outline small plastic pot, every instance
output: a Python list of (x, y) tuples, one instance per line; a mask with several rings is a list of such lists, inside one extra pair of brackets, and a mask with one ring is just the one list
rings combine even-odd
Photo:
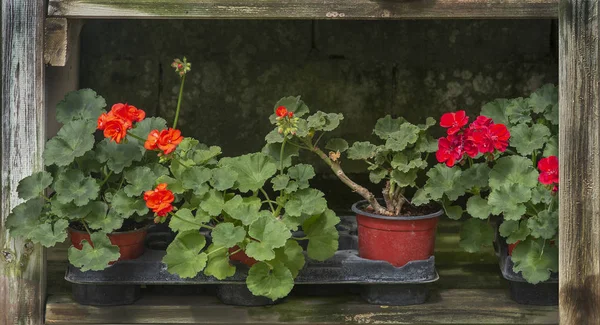
[(426, 260), (434, 254), (436, 228), (439, 216), (443, 215), (443, 210), (424, 216), (384, 216), (364, 211), (359, 208), (367, 205), (367, 201), (356, 202), (351, 209), (357, 214), (359, 255), (360, 257), (372, 260), (381, 260), (386, 261), (397, 267), (401, 267), (411, 261), (420, 260)]
[[(250, 257), (242, 250), (240, 250), (240, 251), (236, 253), (229, 256), (229, 259), (233, 261), (238, 261), (250, 267), (257, 263), (258, 261)], [(229, 252), (232, 253), (239, 250), (239, 246), (235, 246), (231, 248), (230, 247)]]
[[(107, 234), (112, 244), (119, 247), (120, 257), (118, 260), (129, 260), (138, 258), (145, 252), (145, 242), (148, 227), (144, 227), (136, 230), (124, 232), (118, 232)], [(72, 243), (74, 247), (80, 250), (82, 249), (81, 241), (84, 240), (90, 242), (90, 235), (86, 232), (74, 229), (69, 226), (69, 232)]]

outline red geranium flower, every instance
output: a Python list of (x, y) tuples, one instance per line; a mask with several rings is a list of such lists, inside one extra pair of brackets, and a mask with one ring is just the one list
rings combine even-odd
[(471, 123), (470, 128), (473, 129), (479, 129), (486, 128), (493, 124), (493, 120), (492, 119), (481, 115), (477, 117), (476, 120)]
[(450, 128), (446, 131), (448, 135), (452, 135), (460, 131), (463, 126), (467, 124), (469, 119), (466, 115), (465, 110), (461, 110), (454, 113), (447, 113), (443, 114), (440, 120), (440, 125), (445, 128)]
[(174, 151), (178, 144), (182, 142), (183, 138), (181, 135), (181, 131), (176, 129), (169, 128), (161, 131), (158, 139), (157, 146), (159, 149), (163, 151), (165, 155), (170, 153)]
[(450, 136), (440, 138), (438, 141), (438, 150), (436, 154), (437, 161), (441, 163), (445, 162), (448, 167), (452, 167), (457, 162), (461, 160), (464, 152), (463, 147), (463, 143), (461, 135), (448, 135)]
[(159, 130), (152, 130), (149, 134), (147, 139), (144, 144), (145, 149), (149, 150), (153, 150), (157, 149), (157, 143), (160, 136), (160, 133), (157, 131)]
[(168, 190), (166, 183), (162, 183), (157, 185), (155, 189), (144, 192), (144, 199), (146, 202), (146, 206), (152, 210), (157, 216), (163, 217), (173, 210), (173, 206), (171, 204), (174, 200), (174, 196), (172, 191)]
[(109, 138), (119, 144), (127, 134), (127, 130), (131, 128), (131, 122), (112, 116), (106, 114), (102, 114), (98, 120), (98, 129), (103, 130), (103, 133), (106, 138)]
[(142, 121), (145, 117), (145, 113), (142, 109), (138, 109), (134, 106), (122, 103), (118, 103), (113, 105), (109, 114), (113, 115), (132, 122), (138, 122)]
[(488, 127), (475, 128), (469, 138), (471, 140), (477, 145), (479, 152), (484, 153), (491, 153), (495, 150), (499, 150), (500, 152), (504, 152), (508, 145), (508, 139), (510, 138), (510, 134), (508, 130), (505, 125), (501, 124), (493, 124)]
[(278, 117), (284, 117), (286, 116), (288, 112), (285, 106), (279, 106), (276, 110), (276, 112), (275, 112)]
[(559, 173), (558, 158), (555, 156), (551, 156), (541, 159), (538, 163), (538, 168), (540, 172), (538, 179), (541, 183), (546, 185), (557, 184), (559, 181)]

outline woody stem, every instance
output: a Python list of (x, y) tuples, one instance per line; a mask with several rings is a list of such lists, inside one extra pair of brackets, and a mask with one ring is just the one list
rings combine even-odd
[(181, 81), (179, 92), (178, 100), (176, 109), (173, 125), (173, 127), (171, 128), (175, 129), (178, 121), (181, 104), (183, 91), (186, 74), (183, 74)]

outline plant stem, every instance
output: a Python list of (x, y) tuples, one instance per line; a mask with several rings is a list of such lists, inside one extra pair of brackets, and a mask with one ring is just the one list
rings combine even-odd
[(284, 138), (281, 146), (280, 153), (280, 175), (283, 175), (284, 162), (283, 161), (284, 150), (287, 138), (285, 136)]
[(100, 185), (98, 186), (101, 187), (108, 181), (108, 180), (113, 173), (112, 169), (107, 175)]
[(306, 236), (304, 237), (292, 237), (290, 238), (298, 241), (302, 240), (306, 240), (310, 238)]
[(277, 204), (277, 203), (276, 201), (268, 200), (264, 200), (260, 202), (262, 203), (261, 204), (267, 203), (271, 202), (269, 203), (273, 203)]
[(532, 163), (535, 169), (536, 166), (537, 168), (536, 163), (536, 153), (535, 149), (532, 153)]
[(89, 235), (91, 236), (91, 232), (86, 223), (82, 218), (81, 222)]
[(215, 250), (211, 252), (207, 253), (207, 256), (209, 256), (214, 253), (222, 250), (223, 249), (227, 248), (223, 246), (221, 247), (220, 247)]
[(173, 155), (172, 157), (172, 161), (173, 160), (177, 163), (183, 166), (184, 167), (189, 169), (191, 167), (184, 164), (177, 158)]
[(45, 196), (42, 192), (41, 195), (45, 200), (45, 201), (50, 203), (51, 202), (50, 197), (49, 199), (46, 195)]
[(298, 144), (291, 141), (286, 142), (297, 147), (303, 149), (310, 150), (308, 151), (313, 150), (309, 147), (303, 146)]
[(240, 247), (239, 249), (235, 251), (230, 253), (229, 256), (234, 255), (242, 251), (242, 250)]
[(183, 91), (185, 79), (186, 75), (184, 74), (181, 79), (181, 83), (180, 86), (178, 99), (175, 116), (174, 118), (173, 127), (171, 128), (175, 129), (178, 121), (181, 104)]
[(271, 202), (272, 201), (266, 192), (263, 188), (260, 188), (261, 193), (265, 196), (266, 200), (269, 201), (268, 203), (272, 212), (273, 212), (274, 214), (275, 210)]
[(314, 146), (317, 146), (319, 142), (325, 133), (323, 132), (322, 132), (314, 143)]
[(147, 140), (145, 139), (144, 139), (136, 135), (131, 133), (132, 132), (127, 132), (127, 136), (128, 135), (138, 140), (145, 142)]
[(184, 219), (171, 212), (172, 213), (170, 213), (173, 218), (176, 218), (182, 221), (196, 226), (202, 228), (210, 229), (211, 230), (215, 228), (207, 225), (201, 224), (200, 224)]

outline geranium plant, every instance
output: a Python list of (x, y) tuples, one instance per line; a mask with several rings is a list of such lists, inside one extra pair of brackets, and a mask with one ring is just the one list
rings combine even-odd
[(532, 284), (547, 280), (558, 268), (558, 250), (555, 244), (558, 228), (558, 201), (556, 195), (558, 180), (557, 139), (558, 127), (557, 89), (551, 85), (545, 85), (527, 98), (499, 99), (483, 106), (480, 116), (468, 126), (468, 118), (463, 111), (444, 114), (441, 119), (441, 125), (447, 128), (447, 136), (439, 139), (436, 156), (440, 163), (427, 172), (428, 179), (426, 184), (415, 196), (413, 203), (423, 204), (433, 200), (443, 202), (448, 216), (458, 220), (464, 212), (462, 206), (452, 203), (462, 198), (466, 199), (466, 211), (471, 218), (465, 222), (461, 234), (461, 246), (469, 252), (479, 251), (482, 246), (491, 246), (495, 234), (489, 223), (491, 216), (501, 216), (499, 232), (508, 244), (517, 244), (512, 254), (515, 272), (522, 272), (524, 278)]
[[(165, 120), (157, 117), (147, 118), (144, 111), (126, 103), (115, 103), (108, 112), (104, 110), (106, 101), (89, 88), (69, 93), (58, 105), (56, 119), (63, 125), (57, 134), (46, 143), (43, 158), (48, 170), (37, 172), (21, 180), (17, 189), (18, 197), (26, 201), (14, 207), (6, 222), (11, 235), (24, 238), (49, 247), (66, 240), (68, 226), (86, 231), (91, 239), (80, 241), (81, 249), (71, 246), (68, 254), (70, 263), (82, 270), (101, 270), (120, 257), (119, 248), (111, 243), (107, 235), (114, 232), (126, 231), (145, 227), (151, 215), (141, 194), (153, 188), (156, 180), (166, 179), (170, 169), (162, 165), (172, 158), (171, 153), (183, 138), (175, 127), (177, 120), (173, 124), (173, 128), (168, 128)], [(190, 64), (183, 61), (177, 71), (190, 71)], [(179, 112), (181, 95), (176, 108)]]
[[(309, 110), (306, 104), (298, 97), (284, 97), (276, 105), (276, 113), (269, 118), (276, 127), (266, 137), (267, 142), (274, 144), (281, 144), (282, 148), (293, 150), (305, 149), (318, 155), (331, 169), (338, 178), (352, 190), (362, 196), (368, 203), (373, 212), (385, 216), (397, 216), (405, 212), (405, 203), (411, 203), (406, 197), (407, 189), (417, 187), (416, 181), (419, 173), (428, 167), (427, 158), (429, 154), (436, 151), (437, 147), (435, 140), (426, 132), (436, 121), (432, 118), (427, 118), (425, 124), (414, 125), (403, 118), (393, 118), (389, 115), (377, 121), (373, 133), (381, 140), (376, 143), (365, 141), (354, 142), (350, 147), (346, 140), (339, 138), (331, 138), (324, 146), (325, 152), (321, 147), (320, 141), (327, 132), (335, 130), (343, 119), (343, 114), (318, 112), (308, 116)], [(349, 178), (342, 168), (341, 154), (345, 152), (348, 159), (363, 161), (366, 164), (371, 182), (382, 185), (383, 189), (380, 195), (376, 195)]]

